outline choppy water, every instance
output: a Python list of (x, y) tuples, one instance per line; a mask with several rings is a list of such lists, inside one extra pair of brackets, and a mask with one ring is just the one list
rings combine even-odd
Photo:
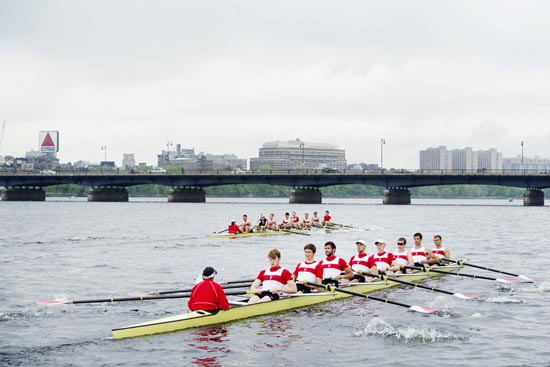
[[(0, 366), (163, 366), (167, 365), (238, 366), (296, 365), (307, 361), (316, 365), (383, 366), (437, 365), (452, 366), (550, 366), (548, 347), (550, 332), (550, 273), (547, 256), (550, 245), (550, 207), (534, 208), (502, 200), (415, 200), (412, 206), (382, 206), (379, 200), (326, 199), (323, 205), (290, 205), (284, 200), (246, 200), (214, 199), (202, 204), (170, 204), (162, 200), (137, 199), (128, 203), (89, 203), (84, 201), (59, 199), (41, 203), (0, 202)], [(123, 296), (132, 291), (177, 289), (191, 286), (204, 267), (208, 265), (217, 268), (219, 281), (254, 277), (260, 269), (268, 265), (266, 255), (271, 248), (279, 248), (283, 254), (282, 265), (292, 269), (301, 260), (304, 243), (312, 242), (320, 247), (329, 239), (338, 244), (337, 254), (348, 259), (356, 251), (355, 239), (367, 239), (369, 253), (374, 252), (374, 239), (383, 237), (392, 249), (398, 236), (405, 235), (412, 243), (412, 233), (422, 231), (428, 245), (433, 234), (441, 234), (455, 258), (542, 278), (535, 283), (506, 285), (489, 281), (447, 276), (426, 283), (452, 291), (479, 295), (481, 300), (467, 301), (418, 289), (399, 288), (383, 292), (384, 296), (406, 303), (442, 308), (440, 315), (425, 315), (409, 312), (396, 306), (355, 298), (218, 326), (121, 341), (112, 340), (110, 329), (179, 313), (185, 310), (185, 299), (133, 303), (45, 306), (34, 304), (37, 299), (84, 299)], [(223, 229), (231, 218), (239, 219), (245, 212), (252, 218), (273, 212), (280, 218), (285, 211), (320, 211), (330, 210), (335, 222), (354, 224), (355, 229), (330, 233), (231, 240), (206, 238), (206, 234)], [(500, 277), (496, 274), (468, 268), (469, 273)]]

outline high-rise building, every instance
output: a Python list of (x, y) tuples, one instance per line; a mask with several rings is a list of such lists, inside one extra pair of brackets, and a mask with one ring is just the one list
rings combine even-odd
[(507, 158), (503, 158), (503, 171), (528, 172), (543, 172), (545, 173), (550, 172), (550, 159), (547, 159), (536, 156), (534, 157), (526, 157), (516, 156), (518, 157)]
[(123, 155), (122, 164), (122, 169), (126, 170), (130, 170), (136, 166), (134, 154), (132, 153), (126, 154), (128, 153), (124, 153)]
[(250, 169), (254, 171), (266, 168), (273, 170), (317, 169), (331, 169), (342, 170), (346, 169), (347, 164), (345, 156), (345, 150), (339, 149), (336, 145), (320, 143), (308, 143), (298, 139), (289, 141), (273, 141), (264, 143), (259, 150), (259, 157), (250, 159)]
[(420, 170), (450, 170), (452, 167), (452, 161), (453, 157), (447, 149), (446, 146), (440, 146), (437, 148), (428, 148), (425, 150), (420, 151)]
[(500, 153), (494, 148), (487, 150), (482, 150), (474, 151), (470, 146), (463, 149), (459, 149), (447, 150), (446, 146), (440, 146), (437, 148), (429, 148), (420, 151), (420, 170), (427, 170), (463, 171), (492, 170), (502, 170), (503, 166), (502, 153)]

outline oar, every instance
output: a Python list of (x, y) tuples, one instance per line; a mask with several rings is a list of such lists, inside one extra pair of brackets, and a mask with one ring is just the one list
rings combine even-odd
[[(338, 227), (354, 229), (359, 229), (350, 225), (335, 223), (331, 222), (330, 221), (329, 226), (334, 226)], [(369, 229), (364, 228), (366, 229), (361, 228), (360, 230), (369, 231)]]
[(539, 279), (536, 277), (528, 276), (517, 274), (512, 273), (486, 267), (472, 264), (464, 262), (463, 260), (453, 260), (444, 258), (440, 260), (456, 263), (460, 265), (467, 266), (480, 269), (498, 273), (512, 276), (531, 281), (532, 280)]
[[(142, 292), (132, 292), (128, 293), (128, 295), (132, 296), (136, 296), (159, 295), (173, 294), (180, 293), (187, 293), (192, 291), (192, 287), (187, 289), (175, 290), (164, 291)], [(232, 289), (237, 288), (248, 287), (254, 280), (250, 281), (248, 281), (244, 282), (244, 281), (238, 284), (226, 285), (222, 285), (223, 290), (224, 289)], [(222, 284), (224, 283), (219, 283)]]
[(304, 235), (306, 236), (310, 236), (310, 234), (308, 233), (299, 232), (291, 230), (285, 229), (280, 229), (280, 231), (286, 232), (288, 233)]
[(424, 285), (399, 279), (394, 276), (390, 276), (383, 274), (378, 275), (367, 273), (360, 272), (358, 273), (365, 276), (369, 276), (374, 278), (378, 278), (385, 281), (389, 280), (398, 283), (407, 285), (432, 291), (446, 294), (454, 296), (458, 298), (465, 299), (475, 299), (479, 297), (475, 295), (470, 295), (459, 293), (455, 293), (441, 289), (431, 287)]
[(402, 268), (417, 270), (428, 273), (429, 272), (439, 273), (458, 276), (468, 277), (472, 278), (489, 280), (494, 281), (505, 283), (515, 283), (518, 281), (514, 279), (493, 278), (491, 277), (480, 276), (472, 274), (455, 273), (443, 271), (425, 267), (405, 266)]
[[(90, 300), (40, 300), (36, 301), (37, 304), (44, 305), (74, 304), (82, 304), (112, 302), (140, 301), (181, 298), (186, 298), (190, 297), (190, 294), (185, 294), (183, 295), (171, 295), (149, 296), (132, 297), (118, 298), (94, 299)], [(248, 290), (250, 291), (234, 291), (224, 293), (227, 295), (237, 295), (252, 294), (256, 294), (256, 292)]]
[(218, 232), (213, 232), (216, 234), (220, 234), (225, 232), (228, 231), (228, 227), (227, 229), (222, 230)]
[(356, 292), (336, 287), (333, 285), (327, 284), (327, 285), (305, 281), (301, 281), (301, 283), (308, 285), (308, 284), (313, 286), (320, 287), (332, 292), (336, 291), (356, 296), (374, 300), (381, 302), (388, 303), (410, 309), (410, 310), (422, 313), (434, 313), (440, 310), (436, 308), (431, 308), (422, 306), (410, 305), (390, 300), (386, 298), (380, 298), (366, 294)]

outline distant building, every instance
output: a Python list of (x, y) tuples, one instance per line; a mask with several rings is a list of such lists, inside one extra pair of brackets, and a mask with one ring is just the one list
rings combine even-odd
[(345, 170), (347, 165), (345, 155), (345, 151), (332, 144), (314, 143), (307, 143), (297, 139), (289, 141), (278, 141), (266, 142), (259, 150), (259, 158), (250, 158), (250, 170), (256, 171), (268, 167), (273, 170), (317, 169), (330, 168), (338, 170)]
[(123, 154), (122, 163), (122, 169), (126, 170), (130, 170), (136, 166), (134, 154), (132, 153), (125, 153)]
[(550, 172), (550, 159), (547, 159), (536, 156), (534, 158), (524, 157), (519, 156), (512, 158), (503, 158), (503, 171), (528, 172), (543, 172), (545, 173)]
[(503, 164), (502, 153), (500, 153), (494, 148), (487, 150), (482, 150), (474, 151), (470, 146), (463, 149), (459, 149), (447, 150), (446, 146), (440, 146), (437, 148), (428, 148), (425, 150), (421, 150), (419, 154), (421, 170), (435, 170), (458, 171), (496, 170), (503, 170)]
[(180, 144), (176, 144), (176, 150), (163, 150), (161, 154), (157, 155), (158, 159), (158, 166), (175, 166), (180, 167), (185, 171), (201, 171), (224, 170), (235, 170), (237, 169), (246, 170), (247, 164), (247, 159), (239, 159), (235, 154), (226, 154), (218, 155), (207, 153), (202, 153), (196, 154), (194, 148), (186, 149), (182, 149)]

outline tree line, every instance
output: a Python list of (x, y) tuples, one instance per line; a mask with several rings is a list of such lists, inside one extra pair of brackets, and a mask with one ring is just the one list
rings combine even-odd
[[(521, 198), (526, 189), (521, 188), (487, 185), (447, 185), (410, 188), (411, 196), (416, 198)], [(288, 196), (292, 188), (285, 186), (256, 184), (252, 185), (229, 185), (209, 187), (204, 188), (207, 197), (253, 197), (284, 198)], [(323, 197), (344, 198), (356, 198), (383, 197), (384, 187), (366, 185), (339, 185), (320, 188)], [(140, 185), (128, 187), (129, 197), (166, 197), (171, 188), (166, 186), (158, 185)], [(72, 184), (45, 187), (47, 196), (87, 196), (88, 187)], [(545, 189), (545, 196), (550, 195), (550, 189)]]

